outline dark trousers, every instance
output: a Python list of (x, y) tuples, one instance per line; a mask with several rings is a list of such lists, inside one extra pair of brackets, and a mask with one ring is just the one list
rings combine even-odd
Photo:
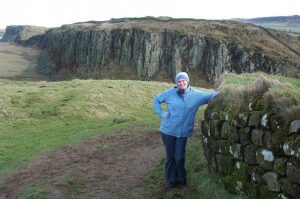
[(165, 174), (165, 178), (168, 184), (176, 184), (177, 182), (182, 183), (186, 183), (186, 173), (184, 165), (185, 165), (185, 150), (187, 139), (187, 137), (181, 137), (179, 138), (162, 133), (161, 132), (163, 142), (165, 146), (166, 151), (166, 155)]

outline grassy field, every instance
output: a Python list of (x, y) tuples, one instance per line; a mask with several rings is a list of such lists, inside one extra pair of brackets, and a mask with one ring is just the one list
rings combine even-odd
[[(155, 94), (174, 85), (173, 84), (152, 82), (117, 80), (77, 80), (61, 82), (32, 82), (22, 81), (0, 80), (0, 93), (2, 93), (0, 100), (0, 174), (8, 173), (20, 166), (34, 160), (41, 155), (48, 152), (53, 151), (68, 144), (79, 142), (94, 137), (122, 128), (130, 128), (145, 123), (150, 128), (141, 130), (147, 132), (158, 128), (159, 124), (159, 118), (153, 113), (152, 106), (152, 99)], [(195, 137), (188, 143), (187, 164), (188, 175), (191, 180), (189, 188), (184, 190), (185, 195), (189, 198), (196, 198), (199, 193), (199, 189), (209, 197), (209, 195), (216, 198), (221, 194), (229, 198), (234, 198), (236, 197), (227, 192), (217, 180), (209, 174), (203, 154), (198, 130)], [(147, 178), (148, 185), (145, 189), (137, 191), (137, 198), (151, 192), (155, 196), (161, 189), (163, 166), (163, 159), (151, 172)], [(171, 198), (175, 194), (181, 194), (182, 190), (176, 190), (165, 193), (167, 198)], [(198, 113), (198, 119), (203, 116), (204, 106)], [(127, 122), (119, 123), (113, 121), (121, 120), (126, 117)], [(37, 191), (33, 188), (29, 190), (29, 195)], [(153, 175), (161, 179), (153, 181)], [(42, 190), (46, 187), (40, 185)]]
[(0, 101), (0, 172), (13, 169), (21, 164), (46, 151), (53, 150), (66, 144), (81, 140), (100, 133), (110, 131), (116, 128), (120, 128), (120, 125), (113, 125), (113, 119), (124, 117), (128, 119), (127, 125), (148, 121), (159, 120), (153, 113), (151, 105), (154, 94), (171, 85), (160, 83), (151, 83), (136, 81), (117, 81), (103, 80), (99, 81), (87, 80), (75, 80), (67, 82), (31, 82), (0, 80), (0, 93), (2, 93)]
[[(156, 131), (159, 125), (159, 119), (152, 110), (152, 99), (154, 95), (174, 85), (166, 83), (120, 80), (78, 80), (55, 82), (38, 81), (36, 82), (7, 80), (1, 79), (0, 85), (0, 175), (8, 173), (20, 166), (33, 161), (42, 154), (54, 151), (68, 144), (81, 142), (87, 139), (100, 136), (122, 128), (133, 128), (138, 125), (147, 124), (147, 129), (139, 129), (143, 132)], [(145, 198), (149, 195), (153, 198), (199, 198), (199, 194), (205, 198), (245, 198), (245, 196), (234, 195), (226, 191), (222, 186), (217, 177), (209, 173), (203, 153), (200, 138), (200, 132), (197, 126), (194, 136), (188, 141), (187, 148), (186, 168), (189, 181), (189, 186), (185, 188), (176, 188), (166, 192), (162, 190), (164, 181), (163, 176), (164, 158), (154, 167), (146, 178), (147, 187), (136, 191), (136, 198)], [(230, 75), (224, 78), (222, 82), (235, 87), (244, 86), (250, 86), (259, 76), (267, 76), (264, 74), (245, 74), (241, 75)], [(286, 91), (292, 95), (299, 93), (300, 85), (300, 79), (288, 78), (268, 75), (267, 77), (277, 81), (289, 85)], [(197, 115), (197, 121), (202, 118), (205, 107), (202, 107)]]

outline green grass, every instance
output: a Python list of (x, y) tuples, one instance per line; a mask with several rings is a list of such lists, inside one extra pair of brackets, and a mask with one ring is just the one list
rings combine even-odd
[(20, 198), (23, 199), (46, 199), (45, 193), (46, 194), (47, 194), (49, 186), (49, 182), (45, 179), (43, 180), (42, 180), (34, 186), (26, 189), (20, 194)]
[[(0, 80), (0, 124), (0, 173), (11, 170), (33, 159), (43, 153), (51, 151), (70, 143), (72, 143), (118, 129), (152, 121), (158, 122), (159, 118), (153, 113), (152, 106), (152, 99), (155, 94), (171, 86), (171, 84), (150, 82), (135, 81), (89, 80), (75, 80), (67, 82), (23, 82), (4, 80)], [(132, 118), (130, 121), (118, 124), (113, 124), (113, 120), (124, 115)]]
[(224, 76), (220, 78), (221, 80), (219, 81), (223, 81), (223, 84), (228, 85), (238, 86), (242, 86), (244, 87), (249, 86), (252, 84), (259, 78), (267, 77), (269, 79), (279, 81), (280, 83), (284, 83), (289, 84), (292, 86), (292, 89), (300, 90), (300, 79), (298, 78), (287, 77), (274, 75), (270, 75), (260, 72), (256, 72), (258, 73), (245, 73), (237, 75), (233, 74), (228, 74), (222, 75)]
[(235, 199), (248, 198), (245, 196), (237, 195), (229, 192), (225, 189), (219, 181), (218, 177), (210, 173), (208, 169), (206, 160), (204, 156), (199, 135), (199, 134), (188, 140), (186, 152), (186, 167), (188, 183), (187, 187), (180, 187), (165, 191), (163, 190), (164, 180), (164, 169), (165, 159), (162, 159), (160, 163), (150, 172), (146, 178), (147, 187), (142, 191), (140, 193), (136, 198), (158, 198), (171, 199), (175, 198), (196, 199), (200, 198), (207, 199), (214, 199), (218, 198), (229, 199)]

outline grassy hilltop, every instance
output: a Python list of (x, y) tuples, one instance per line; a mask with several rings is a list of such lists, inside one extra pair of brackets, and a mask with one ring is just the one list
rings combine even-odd
[[(96, 138), (119, 129), (129, 129), (140, 128), (138, 132), (157, 132), (159, 125), (159, 119), (152, 110), (152, 99), (155, 94), (174, 85), (168, 83), (148, 82), (124, 80), (78, 80), (58, 82), (49, 82), (43, 81), (37, 82), (2, 80), (0, 82), (0, 93), (3, 93), (0, 100), (0, 176), (21, 166), (35, 161), (39, 156), (73, 143), (78, 143), (91, 138)], [(226, 191), (216, 180), (210, 179), (200, 144), (199, 130), (195, 139), (191, 139), (188, 149), (187, 163), (191, 180), (191, 187), (196, 190), (186, 190), (191, 196), (199, 193), (198, 186), (209, 188), (204, 193), (210, 196), (215, 190), (217, 195), (221, 193), (229, 198), (235, 197)], [(163, 182), (163, 160), (152, 170), (147, 178), (147, 188), (135, 190), (137, 198), (150, 194), (157, 198), (162, 194), (169, 198), (173, 198), (173, 192), (160, 193)], [(42, 196), (49, 185), (42, 183), (24, 191), (22, 197), (33, 195), (38, 198)], [(203, 107), (197, 117), (203, 117)], [(151, 181), (153, 175), (158, 177), (156, 181)]]

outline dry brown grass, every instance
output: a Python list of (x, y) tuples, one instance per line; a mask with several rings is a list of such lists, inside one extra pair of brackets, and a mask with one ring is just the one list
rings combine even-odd
[(243, 75), (226, 74), (222, 75), (218, 81), (218, 89), (224, 91), (219, 99), (222, 103), (226, 104), (226, 108), (229, 110), (234, 110), (239, 111), (253, 108), (260, 109), (267, 112), (273, 112), (277, 113), (288, 120), (289, 119), (295, 118), (300, 115), (300, 86), (299, 88), (300, 80), (293, 78), (288, 78), (276, 76), (272, 76), (262, 73), (256, 73), (252, 74), (241, 74)]
[(11, 43), (5, 43), (1, 42), (0, 45), (0, 78), (18, 78), (23, 79), (30, 78), (34, 80), (35, 79), (43, 79), (45, 78), (40, 75), (34, 70), (36, 66), (36, 60), (39, 54), (39, 51), (35, 49), (26, 47), (18, 46)]

